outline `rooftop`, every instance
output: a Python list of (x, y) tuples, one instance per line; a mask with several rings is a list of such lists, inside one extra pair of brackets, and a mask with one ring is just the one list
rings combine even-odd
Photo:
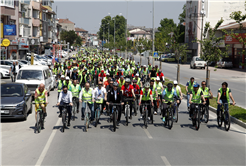
[(59, 19), (59, 23), (61, 24), (62, 23), (71, 24), (75, 24), (67, 18), (68, 19)]
[(87, 31), (82, 28), (75, 28), (75, 32), (89, 32)]

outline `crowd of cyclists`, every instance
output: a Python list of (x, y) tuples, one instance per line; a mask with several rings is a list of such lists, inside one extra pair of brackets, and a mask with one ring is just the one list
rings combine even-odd
[[(145, 103), (149, 103), (148, 110), (153, 109), (153, 114), (155, 115), (160, 114), (162, 117), (162, 121), (165, 122), (165, 116), (167, 108), (171, 103), (174, 113), (176, 112), (183, 99), (183, 95), (177, 81), (174, 81), (165, 85), (165, 78), (162, 70), (157, 67), (159, 66), (146, 65), (142, 65), (129, 58), (125, 59), (116, 55), (114, 55), (96, 50), (90, 50), (86, 51), (80, 51), (63, 62), (56, 62), (53, 69), (50, 68), (57, 77), (57, 105), (60, 111), (59, 117), (62, 117), (62, 104), (69, 104), (68, 111), (68, 121), (67, 126), (70, 126), (70, 122), (72, 115), (72, 107), (74, 107), (73, 99), (76, 98), (76, 112), (79, 113), (80, 104), (82, 104), (81, 111), (81, 120), (84, 120), (85, 116), (85, 102), (88, 102), (88, 106), (91, 112), (90, 122), (93, 123), (95, 116), (94, 110), (101, 104), (101, 114), (105, 113), (112, 119), (112, 107), (109, 103), (117, 103), (122, 105), (117, 106), (118, 113), (117, 126), (121, 120), (121, 114), (124, 113), (126, 101), (130, 106), (130, 110), (129, 119), (132, 119), (132, 116), (137, 116), (139, 109), (139, 117), (142, 118), (143, 113), (142, 105)], [(195, 104), (200, 103), (205, 105), (209, 105), (209, 98), (213, 98), (213, 95), (211, 91), (206, 85), (206, 81), (203, 81), (200, 86), (193, 77), (187, 83), (185, 88), (187, 93), (187, 105), (190, 117), (192, 116), (195, 108)], [(229, 103), (231, 98), (234, 106), (235, 104), (231, 91), (228, 87), (228, 83), (224, 82), (218, 92), (217, 101), (219, 110), (222, 103)], [(48, 103), (47, 93), (42, 83), (35, 92), (35, 100), (46, 100), (46, 104), (41, 105), (47, 117), (47, 115), (45, 108)], [(148, 113), (148, 120), (150, 117), (151, 110)], [(127, 102), (127, 98), (132, 99), (132, 101)], [(35, 108), (38, 108), (38, 101), (37, 103)], [(174, 115), (172, 119), (176, 119)], [(227, 111), (228, 107), (224, 109)]]

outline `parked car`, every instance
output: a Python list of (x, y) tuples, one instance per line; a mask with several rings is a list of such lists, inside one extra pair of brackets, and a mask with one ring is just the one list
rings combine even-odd
[(221, 68), (233, 68), (233, 64), (231, 60), (232, 59), (226, 58), (222, 58), (224, 59), (220, 59), (217, 63), (217, 66)]
[(1, 119), (22, 119), (26, 120), (27, 119), (27, 115), (28, 113), (32, 113), (32, 99), (30, 91), (24, 83), (1, 83), (1, 106), (0, 104), (1, 110)]
[(20, 62), (27, 65), (30, 65), (30, 62), (26, 60), (19, 59), (18, 62)]
[[(47, 62), (41, 61), (38, 59), (34, 57), (34, 65), (46, 65), (47, 67)], [(29, 56), (28, 55), (27, 59), (29, 62), (30, 64), (31, 62), (31, 57)]]
[(1, 60), (0, 63), (0, 67), (5, 69), (9, 70), (12, 64), (12, 61), (10, 60)]
[(190, 68), (194, 68), (192, 69), (199, 68), (204, 68), (205, 69), (207, 63), (199, 57), (198, 56), (194, 56), (191, 61), (190, 64)]
[(10, 77), (10, 75), (9, 70), (4, 68), (0, 68), (0, 78), (2, 79), (3, 78)]
[(52, 81), (52, 86), (51, 90), (54, 90), (56, 87), (57, 82), (56, 77), (56, 75), (53, 75), (52, 71), (50, 70), (49, 69)]
[(42, 83), (45, 85), (45, 88), (48, 92), (48, 96), (52, 86), (52, 80), (49, 69), (47, 66), (33, 65), (29, 65), (29, 66), (21, 68), (17, 74), (16, 81), (16, 82), (21, 83), (25, 83), (30, 91), (31, 91), (32, 96), (33, 95), (37, 87)]

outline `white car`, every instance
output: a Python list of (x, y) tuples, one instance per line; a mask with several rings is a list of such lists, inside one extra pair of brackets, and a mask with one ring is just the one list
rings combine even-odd
[(233, 64), (231, 60), (232, 59), (226, 58), (222, 58), (224, 59), (220, 59), (217, 63), (217, 66), (221, 68), (233, 68)]
[[(47, 65), (47, 62), (44, 62), (40, 61), (36, 58), (34, 58), (34, 65)], [(28, 56), (27, 59), (30, 63), (31, 61), (31, 57)]]
[(192, 59), (190, 64), (190, 68), (194, 68), (192, 69), (199, 68), (204, 68), (204, 70), (207, 64), (206, 62), (199, 57), (198, 56), (194, 56)]
[(53, 75), (51, 70), (49, 70), (50, 72), (51, 77), (52, 81), (51, 91), (52, 89), (53, 91), (56, 87), (57, 82), (56, 77), (56, 75)]
[(4, 68), (0, 68), (0, 78), (2, 79), (3, 78), (10, 77), (10, 75), (9, 70), (8, 70)]

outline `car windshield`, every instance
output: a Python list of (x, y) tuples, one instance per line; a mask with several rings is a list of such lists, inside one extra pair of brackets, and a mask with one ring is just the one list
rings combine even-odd
[(17, 79), (23, 79), (32, 80), (34, 79), (41, 80), (43, 79), (43, 75), (41, 70), (20, 70), (18, 74)]
[(231, 59), (227, 58), (223, 58), (222, 61), (229, 62), (231, 62)]
[(204, 61), (200, 58), (196, 58), (196, 61)]
[(1, 97), (11, 97), (15, 96), (18, 97), (23, 96), (23, 90), (21, 85), (12, 85), (2, 84), (1, 87)]
[(28, 64), (28, 62), (26, 61), (19, 61), (24, 64)]

